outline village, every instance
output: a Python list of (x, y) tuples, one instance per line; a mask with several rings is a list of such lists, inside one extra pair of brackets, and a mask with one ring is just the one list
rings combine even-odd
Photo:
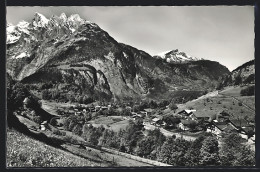
[[(242, 118), (236, 119), (230, 117), (234, 114), (228, 114), (231, 112), (226, 112), (225, 110), (221, 110), (216, 113), (208, 113), (208, 115), (202, 114), (196, 109), (187, 109), (170, 111), (168, 106), (159, 110), (159, 111), (164, 110), (164, 112), (171, 111), (166, 115), (162, 115), (160, 111), (158, 114), (158, 109), (146, 108), (142, 110), (138, 111), (134, 111), (132, 107), (126, 104), (124, 108), (114, 105), (109, 104), (107, 105), (98, 105), (94, 106), (93, 104), (87, 106), (79, 105), (65, 109), (59, 109), (57, 110), (61, 116), (68, 116), (72, 115), (79, 116), (85, 116), (91, 114), (90, 120), (94, 118), (99, 118), (101, 114), (101, 116), (113, 116), (117, 115), (122, 116), (123, 120), (133, 121), (142, 125), (146, 130), (152, 130), (156, 128), (164, 129), (160, 131), (167, 131), (167, 133), (173, 133), (172, 135), (180, 133), (183, 135), (196, 135), (196, 133), (206, 132), (211, 133), (215, 135), (219, 138), (224, 134), (230, 132), (234, 132), (239, 134), (243, 138), (251, 142), (255, 142), (255, 127), (254, 123), (248, 121)], [(123, 115), (122, 114), (112, 114), (106, 113), (109, 111), (116, 112), (118, 109), (127, 113)], [(44, 130), (44, 125), (48, 123), (45, 120), (41, 125)], [(58, 124), (61, 126), (63, 124)]]

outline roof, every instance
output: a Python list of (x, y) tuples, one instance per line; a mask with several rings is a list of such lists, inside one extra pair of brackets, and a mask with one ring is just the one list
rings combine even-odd
[(227, 122), (217, 122), (213, 121), (213, 123), (216, 127), (222, 131), (225, 130), (223, 129), (227, 127)]
[(192, 114), (190, 113), (197, 111), (193, 109), (191, 110), (189, 110), (185, 109), (187, 110), (183, 110), (177, 113), (179, 114), (185, 112), (187, 114)]
[(27, 102), (28, 104), (30, 100), (27, 96), (23, 101), (23, 103), (27, 104)]
[(234, 126), (239, 127), (245, 127), (249, 125), (247, 121), (244, 119), (239, 119), (241, 120), (235, 119), (231, 119), (230, 121)]
[(201, 113), (195, 112), (192, 113), (198, 118), (210, 118), (211, 114), (206, 115)]
[(146, 108), (148, 109), (144, 109), (144, 111), (148, 112), (152, 112), (154, 110), (150, 108)]
[(188, 125), (192, 123), (192, 122), (196, 122), (192, 120), (181, 120), (181, 123), (184, 125)]
[(160, 120), (159, 118), (153, 118), (152, 121), (156, 122)]
[(214, 121), (213, 123), (216, 127), (222, 131), (236, 131), (236, 127), (235, 129), (233, 126), (226, 122), (216, 122)]
[(252, 127), (242, 127), (242, 130), (246, 132), (247, 133), (254, 130), (253, 129)]

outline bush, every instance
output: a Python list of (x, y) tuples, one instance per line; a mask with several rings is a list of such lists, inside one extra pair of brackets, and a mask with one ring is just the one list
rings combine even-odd
[(171, 110), (175, 110), (178, 109), (177, 105), (172, 102), (171, 102), (169, 106), (169, 107)]
[(42, 120), (40, 116), (32, 116), (32, 121), (33, 121), (38, 124), (40, 124)]
[(54, 134), (62, 136), (65, 136), (66, 134), (66, 132), (61, 132), (60, 130), (56, 129), (55, 129), (52, 131), (53, 133)]
[(241, 90), (240, 94), (242, 95), (240, 96), (250, 96), (255, 95), (255, 86), (250, 86), (246, 88)]

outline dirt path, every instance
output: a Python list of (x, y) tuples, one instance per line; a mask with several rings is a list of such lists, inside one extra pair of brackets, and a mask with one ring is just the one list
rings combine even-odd
[(145, 122), (144, 128), (148, 130), (153, 130), (157, 128), (159, 128), (162, 134), (163, 134), (167, 137), (169, 137), (173, 135), (177, 136), (175, 137), (178, 138), (182, 138), (188, 141), (193, 141), (197, 138), (196, 137), (183, 135), (179, 133), (176, 133), (168, 131), (160, 127), (156, 127), (150, 124), (146, 123)]

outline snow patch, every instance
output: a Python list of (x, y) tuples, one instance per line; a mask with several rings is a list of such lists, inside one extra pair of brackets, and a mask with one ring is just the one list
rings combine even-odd
[(127, 58), (128, 58), (128, 56), (124, 51), (123, 53), (124, 57)]
[(28, 56), (28, 54), (24, 52), (19, 55), (15, 57), (12, 58), (17, 59), (23, 58)]

